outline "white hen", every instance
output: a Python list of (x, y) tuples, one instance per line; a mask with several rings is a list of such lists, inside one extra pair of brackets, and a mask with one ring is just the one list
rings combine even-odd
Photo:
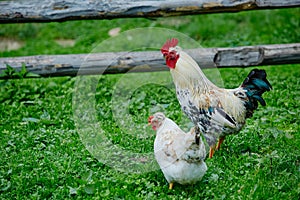
[(189, 131), (191, 132), (186, 133), (180, 129), (180, 128), (175, 122), (168, 118), (163, 114), (163, 113), (159, 112), (149, 117), (148, 121), (151, 125), (153, 129), (157, 131), (155, 140), (154, 145), (154, 149), (155, 157), (165, 177), (169, 184), (169, 189), (173, 189), (173, 184), (176, 182), (180, 184), (193, 184), (198, 181), (202, 179), (207, 169), (206, 163), (204, 161), (206, 154), (205, 146), (200, 137), (196, 143), (194, 127)]

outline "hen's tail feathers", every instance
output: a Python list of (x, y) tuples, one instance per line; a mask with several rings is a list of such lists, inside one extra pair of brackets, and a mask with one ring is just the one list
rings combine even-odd
[(268, 80), (266, 79), (267, 75), (265, 71), (266, 70), (253, 69), (248, 75), (246, 79), (242, 83), (241, 87), (246, 90), (247, 99), (249, 100), (245, 101), (245, 105), (247, 110), (247, 116), (245, 117), (251, 117), (253, 113), (253, 111), (257, 109), (258, 105), (258, 101), (262, 106), (265, 106), (266, 104), (265, 100), (262, 98), (262, 94), (267, 91), (271, 91), (272, 87)]
[(197, 125), (195, 128), (195, 142), (198, 146), (200, 143), (200, 129)]

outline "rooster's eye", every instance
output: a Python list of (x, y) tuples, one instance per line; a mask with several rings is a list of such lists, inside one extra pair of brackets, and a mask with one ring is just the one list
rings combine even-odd
[(169, 57), (173, 59), (175, 59), (177, 57), (177, 53), (175, 51), (171, 51), (170, 53), (169, 51)]

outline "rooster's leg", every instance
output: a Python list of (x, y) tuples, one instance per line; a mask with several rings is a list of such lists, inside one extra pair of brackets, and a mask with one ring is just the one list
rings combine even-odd
[(170, 190), (173, 189), (173, 184), (175, 183), (172, 182), (170, 183), (169, 184), (169, 188)]
[(216, 149), (219, 150), (221, 145), (225, 139), (225, 136), (222, 136), (221, 138), (220, 136)]
[(212, 158), (215, 151), (215, 146), (210, 146), (209, 157), (210, 158)]

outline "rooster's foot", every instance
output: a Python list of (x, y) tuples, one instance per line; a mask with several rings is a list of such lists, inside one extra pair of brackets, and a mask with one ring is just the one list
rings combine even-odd
[(215, 146), (211, 146), (210, 149), (209, 154), (209, 158), (212, 158), (215, 151)]
[(217, 150), (219, 150), (221, 146), (221, 145), (225, 139), (225, 136), (221, 137), (220, 137), (218, 141), (218, 143), (216, 149)]

